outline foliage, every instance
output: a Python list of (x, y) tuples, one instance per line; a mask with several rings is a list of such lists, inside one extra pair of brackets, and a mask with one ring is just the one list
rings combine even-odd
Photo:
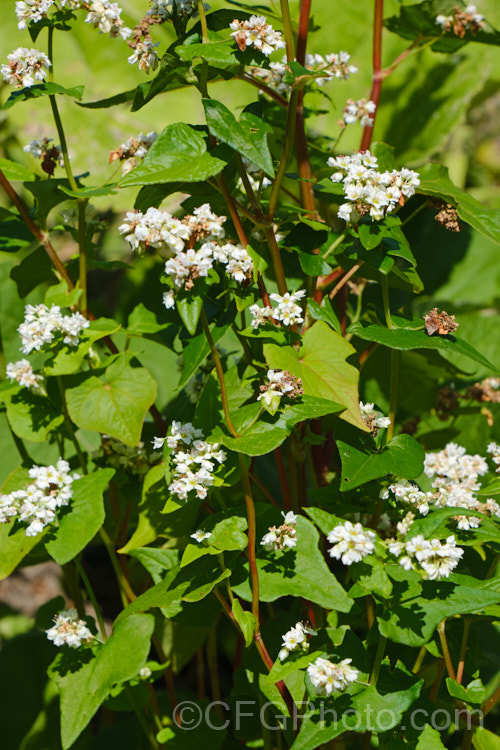
[[(309, 750), (327, 746), (422, 750), (426, 748), (496, 748), (499, 725), (500, 527), (500, 392), (498, 330), (500, 215), (491, 123), (496, 83), (487, 81), (500, 39), (493, 15), (458, 0), (403, 2), (363, 1), (364, 14), (343, 3), (332, 28), (325, 3), (295, 2), (157, 2), (139, 12), (135, 4), (40, 1), (14, 4), (23, 44), (4, 64), (0, 226), (0, 478), (0, 578), (15, 582), (19, 570), (50, 561), (61, 567), (65, 594), (43, 602), (34, 619), (0, 610), (0, 687), (6, 749), (190, 748), (196, 743), (225, 750), (241, 745)], [(90, 72), (66, 65), (64, 41), (89, 46), (105, 85), (97, 88)], [(127, 128), (122, 144), (115, 143), (105, 172), (107, 141), (120, 117)], [(374, 34), (373, 70), (367, 44)], [(117, 62), (121, 51), (135, 69)]]

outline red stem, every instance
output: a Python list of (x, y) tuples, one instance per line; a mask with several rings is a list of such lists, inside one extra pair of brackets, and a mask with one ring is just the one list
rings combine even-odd
[(372, 87), (370, 95), (370, 99), (375, 103), (376, 109), (373, 115), (373, 125), (364, 128), (362, 139), (360, 147), (360, 151), (365, 151), (369, 149), (371, 144), (376, 115), (377, 115), (380, 97), (383, 76), (382, 65), (382, 41), (383, 19), (383, 0), (375, 0), (374, 24), (373, 41), (373, 70)]
[[(303, 206), (309, 212), (309, 218), (314, 218), (316, 214), (315, 201), (312, 180), (312, 172), (309, 157), (303, 112), (303, 106), (304, 90), (299, 92), (297, 109), (295, 139), (298, 169), (301, 178), (300, 188)], [(305, 61), (309, 21), (311, 6), (311, 0), (301, 0), (296, 52), (296, 61), (304, 67)]]

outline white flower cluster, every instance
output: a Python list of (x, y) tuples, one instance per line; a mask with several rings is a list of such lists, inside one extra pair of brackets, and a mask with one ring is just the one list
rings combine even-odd
[(490, 442), (487, 447), (487, 453), (490, 455), (491, 459), (496, 466), (496, 472), (500, 472), (500, 445), (495, 442)]
[(78, 312), (67, 316), (63, 315), (59, 306), (53, 305), (49, 308), (44, 304), (38, 305), (27, 305), (25, 309), (25, 320), (18, 328), (21, 338), (22, 345), (21, 350), (24, 354), (29, 354), (32, 350), (40, 351), (47, 345), (53, 342), (58, 334), (63, 336), (62, 342), (77, 347), (81, 331), (89, 327), (89, 321)]
[(345, 523), (337, 525), (328, 533), (327, 538), (329, 542), (335, 543), (329, 551), (330, 556), (340, 560), (345, 565), (351, 565), (352, 563), (361, 561), (365, 557), (373, 553), (375, 549), (374, 541), (376, 537), (375, 533), (370, 530), (365, 530), (360, 523), (353, 523), (347, 520)]
[[(175, 257), (168, 260), (165, 265), (165, 271), (170, 277), (175, 288), (191, 289), (196, 278), (201, 277), (206, 277), (216, 261), (225, 265), (227, 274), (240, 283), (250, 278), (253, 270), (253, 262), (247, 251), (242, 246), (229, 243), (219, 245), (213, 241), (204, 242), (198, 251), (193, 248), (178, 253)], [(168, 296), (166, 306), (171, 303), (172, 297)]]
[(359, 121), (362, 127), (373, 126), (374, 119), (372, 116), (376, 111), (376, 105), (373, 101), (363, 98), (356, 101), (352, 99), (348, 99), (346, 105), (343, 110), (343, 119), (346, 125), (356, 123), (354, 122)]
[(225, 232), (223, 225), (228, 217), (224, 216), (219, 216), (214, 213), (208, 203), (206, 203), (194, 209), (193, 215), (188, 215), (183, 218), (183, 222), (189, 227), (190, 235), (196, 241), (200, 239), (219, 240), (225, 238)]
[(27, 28), (28, 24), (37, 22), (47, 16), (48, 11), (53, 3), (53, 0), (18, 0), (15, 4), (15, 10), (18, 21), (18, 29), (22, 30)]
[(7, 56), (8, 63), (1, 66), (1, 72), (5, 82), (18, 88), (33, 86), (36, 81), (43, 81), (47, 74), (48, 69), (51, 65), (51, 62), (45, 53), (33, 48), (29, 49), (24, 47), (19, 47)]
[(47, 638), (57, 646), (67, 645), (73, 648), (78, 648), (82, 645), (87, 645), (92, 641), (94, 637), (84, 621), (79, 618), (75, 609), (70, 608), (59, 613), (55, 619), (54, 625), (50, 629), (46, 631)]
[(133, 65), (138, 64), (139, 69), (148, 74), (150, 70), (156, 70), (159, 61), (156, 49), (159, 45), (159, 43), (153, 43), (152, 39), (148, 36), (135, 41), (132, 54), (127, 59), (129, 64)]
[[(457, 547), (454, 535), (450, 535), (443, 544), (437, 537), (427, 541), (421, 533), (407, 541), (401, 540), (389, 540), (389, 552), (399, 558), (399, 564), (406, 570), (419, 570), (427, 580), (437, 580), (448, 577), (458, 564), (464, 553), (463, 548)], [(403, 537), (411, 523), (409, 518), (402, 526), (398, 525), (398, 529)]]
[[(486, 515), (500, 515), (500, 506), (490, 498), (484, 503), (479, 501), (476, 494), (481, 488), (479, 477), (487, 474), (488, 468), (486, 460), (478, 454), (472, 455), (467, 454), (465, 448), (454, 443), (448, 443), (442, 451), (426, 454), (424, 464), (424, 472), (432, 480), (432, 491), (425, 492), (406, 480), (399, 480), (388, 487), (395, 496), (402, 501), (414, 505), (422, 515), (426, 515), (431, 507), (454, 507), (471, 509)], [(475, 516), (458, 515), (454, 517), (460, 530), (468, 530), (479, 526), (482, 518)], [(492, 456), (494, 443), (488, 446), (488, 451)]]
[(310, 680), (316, 691), (317, 695), (323, 696), (327, 696), (345, 691), (352, 684), (358, 679), (359, 673), (355, 668), (350, 666), (352, 659), (345, 659), (338, 663), (334, 663), (324, 658), (317, 658), (314, 663), (310, 664), (307, 669)]
[(201, 543), (206, 540), (207, 540), (212, 536), (212, 532), (207, 532), (199, 529), (189, 536), (194, 539), (195, 539), (196, 542)]
[(393, 212), (397, 205), (403, 205), (405, 199), (414, 195), (415, 189), (421, 183), (417, 173), (405, 168), (382, 173), (378, 171), (378, 159), (368, 151), (347, 156), (330, 157), (327, 164), (336, 170), (331, 176), (331, 180), (336, 183), (342, 182), (344, 186), (344, 193), (349, 202), (344, 203), (339, 207), (338, 216), (348, 222), (357, 223), (363, 215), (369, 215), (374, 220), (380, 220), (388, 213)]
[(306, 652), (309, 650), (309, 644), (306, 631), (302, 622), (299, 622), (282, 636), (282, 647), (278, 655), (279, 660), (283, 661), (293, 652), (299, 650)]
[(290, 326), (302, 323), (304, 319), (303, 318), (302, 308), (297, 304), (298, 300), (302, 299), (306, 294), (305, 290), (299, 290), (292, 293), (286, 292), (283, 296), (276, 293), (270, 294), (270, 299), (278, 303), (276, 309), (266, 306), (262, 308), (255, 304), (248, 308), (252, 316), (251, 326), (255, 329), (271, 320), (282, 322), (286, 326)]
[[(173, 480), (169, 486), (169, 490), (181, 500), (187, 500), (190, 492), (195, 491), (198, 498), (203, 499), (207, 497), (208, 488), (212, 486), (214, 479), (215, 462), (222, 464), (226, 458), (226, 453), (220, 449), (218, 443), (210, 444), (203, 440), (204, 435), (202, 431), (193, 427), (191, 423), (184, 424), (174, 421), (171, 426), (170, 435), (166, 438), (167, 444), (172, 450)], [(163, 445), (164, 439), (155, 437), (154, 447), (157, 448)]]
[(30, 389), (34, 391), (43, 391), (43, 377), (35, 374), (31, 365), (27, 359), (22, 359), (12, 363), (8, 363), (6, 369), (6, 377), (11, 380), (11, 382), (17, 381), (22, 386)]
[(134, 168), (138, 163), (138, 159), (142, 159), (147, 153), (157, 137), (156, 131), (152, 131), (146, 134), (140, 133), (137, 136), (129, 138), (110, 154), (110, 163), (116, 160), (123, 161), (122, 170), (122, 175), (126, 174)]
[[(204, 204), (194, 210), (193, 215), (188, 215), (181, 220), (174, 217), (169, 213), (153, 207), (148, 208), (145, 214), (140, 211), (136, 210), (127, 213), (124, 222), (118, 230), (135, 251), (142, 253), (149, 247), (160, 249), (169, 256), (184, 251), (185, 243), (189, 241), (193, 243), (201, 239), (210, 240), (221, 240), (225, 234), (222, 224), (226, 221), (226, 216), (218, 216), (212, 212), (209, 204)], [(227, 258), (230, 250), (222, 250), (218, 259), (228, 263)], [(123, 144), (115, 153), (127, 144)], [(219, 251), (211, 250), (209, 254)]]
[(377, 411), (373, 403), (364, 403), (360, 400), (359, 406), (363, 419), (372, 432), (372, 434), (377, 434), (378, 429), (384, 429), (389, 427), (391, 423), (390, 417), (379, 416), (380, 412)]
[(130, 37), (132, 30), (124, 26), (124, 22), (121, 18), (122, 9), (117, 3), (106, 0), (92, 0), (88, 6), (88, 13), (84, 21), (98, 29), (100, 33), (107, 34), (112, 38), (119, 36), (125, 40)]
[(29, 477), (34, 480), (23, 489), (14, 491), (9, 494), (0, 496), (0, 523), (6, 523), (15, 518), (22, 522), (27, 524), (26, 536), (35, 536), (56, 519), (56, 512), (57, 508), (68, 505), (73, 493), (71, 486), (73, 481), (80, 476), (76, 474), (70, 475), (70, 468), (68, 463), (60, 458), (55, 466), (33, 466), (29, 471)]
[(276, 370), (268, 370), (267, 374), (268, 382), (264, 385), (260, 387), (261, 393), (256, 400), (262, 401), (262, 405), (271, 415), (275, 414), (280, 405), (281, 399), (284, 395), (290, 398), (296, 398), (303, 394), (302, 383), (301, 379), (294, 376), (288, 371)]
[[(312, 73), (321, 73), (321, 77), (315, 78), (314, 83), (319, 86), (323, 86), (327, 82), (336, 78), (346, 80), (352, 75), (358, 72), (358, 67), (349, 64), (350, 56), (347, 52), (342, 51), (338, 53), (332, 53), (325, 56), (318, 54), (307, 54), (305, 60), (305, 67)], [(270, 62), (269, 69), (256, 67), (250, 69), (251, 74), (259, 79), (275, 92), (286, 97), (291, 91), (291, 85), (285, 82), (285, 78), (288, 71), (286, 55), (280, 62)]]
[(126, 235), (125, 239), (130, 245), (133, 250), (141, 253), (151, 247), (166, 251), (170, 253), (179, 252), (184, 248), (184, 240), (188, 240), (190, 236), (190, 229), (178, 219), (154, 207), (149, 207), (145, 214), (136, 210), (127, 213), (124, 222), (118, 229), (119, 233)]
[(274, 50), (285, 48), (285, 43), (281, 32), (277, 31), (269, 24), (264, 16), (253, 15), (247, 20), (241, 21), (235, 20), (230, 23), (231, 35), (235, 40), (241, 50), (245, 50), (248, 46), (252, 46), (268, 57)]
[(295, 547), (297, 542), (296, 535), (296, 527), (297, 517), (291, 510), (286, 513), (282, 513), (285, 522), (278, 527), (274, 526), (270, 527), (268, 531), (261, 540), (261, 544), (268, 551), (286, 550)]

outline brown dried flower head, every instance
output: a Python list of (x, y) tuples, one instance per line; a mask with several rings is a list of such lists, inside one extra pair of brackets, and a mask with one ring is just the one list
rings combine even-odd
[(434, 307), (428, 314), (424, 316), (425, 328), (428, 335), (431, 336), (436, 333), (440, 335), (446, 335), (452, 333), (457, 329), (459, 324), (455, 320), (455, 315), (447, 315), (446, 311), (439, 311), (437, 307)]

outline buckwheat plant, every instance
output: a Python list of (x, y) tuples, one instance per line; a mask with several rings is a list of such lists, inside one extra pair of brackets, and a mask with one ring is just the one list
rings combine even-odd
[(2, 749), (29, 750), (232, 748), (383, 750), (497, 750), (500, 727), (500, 349), (498, 100), (500, 16), (495, 0), (358, 0), (210, 0), (4, 0), (2, 7), (0, 174), (0, 630)]

